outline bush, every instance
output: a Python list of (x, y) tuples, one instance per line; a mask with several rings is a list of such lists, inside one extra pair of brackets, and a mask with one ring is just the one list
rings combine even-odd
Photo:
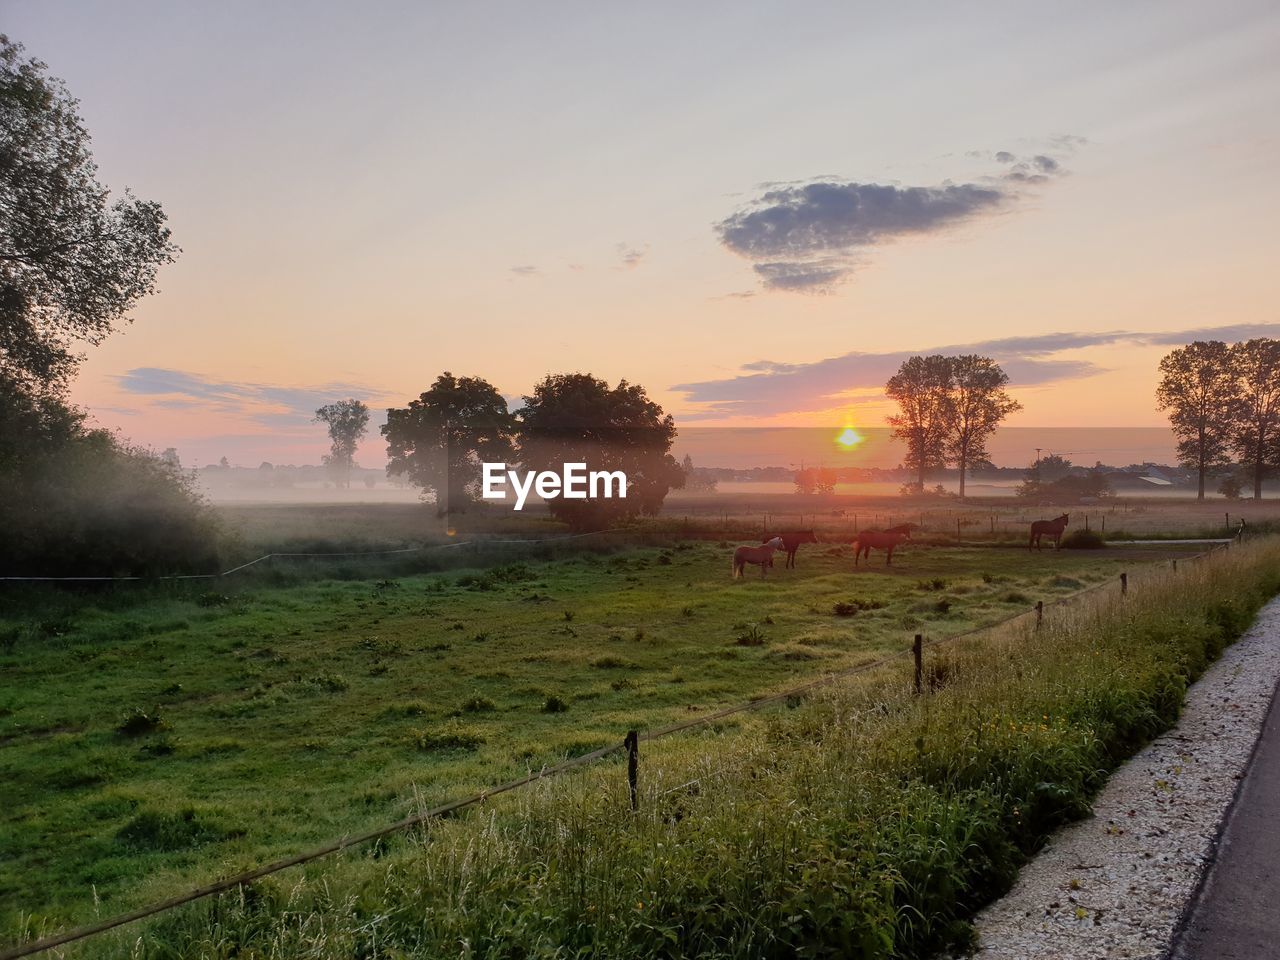
[(106, 431), (84, 429), (84, 415), (54, 398), (30, 396), (6, 381), (0, 382), (0, 489), (0, 529), (5, 530), (5, 549), (0, 552), (0, 576), (149, 576), (214, 572), (218, 567), (219, 529), (213, 511), (198, 493), (191, 476), (142, 448), (131, 446)]
[(1067, 534), (1061, 541), (1060, 546), (1065, 549), (1102, 549), (1107, 545), (1101, 535), (1097, 531), (1079, 529)]

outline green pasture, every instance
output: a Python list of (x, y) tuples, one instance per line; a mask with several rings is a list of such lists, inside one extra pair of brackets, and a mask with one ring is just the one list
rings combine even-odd
[(189, 587), (10, 593), (0, 611), (0, 818), (0, 912), (5, 930), (27, 915), (79, 923), (349, 832), (377, 825), (620, 739), (627, 728), (654, 728), (903, 649), (918, 631), (934, 638), (962, 632), (1149, 564), (1166, 564), (1166, 554), (1112, 549), (1094, 552), (905, 547), (887, 570), (881, 554), (855, 572), (848, 546), (805, 544), (797, 568), (730, 580), (730, 547), (702, 541), (385, 579), (281, 582), (260, 575)]

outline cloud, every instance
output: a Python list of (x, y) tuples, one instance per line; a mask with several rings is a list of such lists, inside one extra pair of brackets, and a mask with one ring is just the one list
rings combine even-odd
[(521, 277), (533, 277), (541, 275), (538, 267), (534, 265), (518, 265), (509, 268), (510, 272)]
[(648, 243), (641, 247), (633, 246), (624, 242), (616, 244), (616, 249), (621, 261), (621, 268), (629, 270), (637, 268), (647, 256), (649, 248)]
[(1063, 332), (1012, 337), (925, 349), (872, 353), (856, 352), (806, 363), (786, 363), (763, 359), (743, 365), (740, 375), (722, 379), (674, 385), (671, 390), (683, 393), (687, 402), (704, 406), (698, 413), (683, 415), (686, 420), (728, 416), (763, 416), (828, 409), (841, 403), (851, 392), (878, 391), (908, 357), (924, 354), (977, 353), (995, 358), (1009, 375), (1013, 386), (1037, 386), (1094, 376), (1106, 370), (1088, 360), (1054, 356), (1065, 351), (1123, 343), (1146, 345), (1182, 344), (1197, 339), (1236, 340), (1251, 337), (1280, 335), (1280, 324), (1246, 324), (1182, 331), (1148, 332), (1112, 331), (1084, 333)]
[(132, 369), (116, 379), (121, 389), (128, 393), (147, 398), (150, 406), (181, 410), (198, 410), (202, 413), (236, 417), (276, 430), (303, 425), (311, 421), (317, 408), (338, 398), (354, 397), (377, 401), (384, 396), (383, 392), (363, 385), (338, 382), (306, 387), (288, 387), (261, 383), (222, 381), (181, 370), (145, 367)]
[(992, 159), (1008, 169), (975, 182), (917, 186), (857, 182), (825, 177), (800, 182), (763, 184), (764, 193), (713, 227), (725, 248), (749, 260), (766, 289), (800, 292), (828, 292), (853, 273), (869, 249), (902, 237), (937, 232), (997, 213), (1016, 202), (1020, 186), (1044, 183), (1064, 172), (1058, 160), (1044, 152), (1023, 158), (1008, 151), (998, 151)]

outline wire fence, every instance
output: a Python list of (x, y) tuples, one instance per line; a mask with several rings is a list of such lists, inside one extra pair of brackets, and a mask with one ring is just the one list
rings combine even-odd
[[(616, 754), (626, 753), (628, 786), (632, 810), (638, 807), (639, 744), (663, 739), (778, 703), (794, 701), (809, 693), (913, 657), (915, 693), (922, 693), (922, 651), (1004, 627), (1019, 620), (1034, 617), (1037, 629), (1042, 625), (1045, 610), (1075, 602), (1085, 596), (1119, 584), (1122, 597), (1129, 592), (1129, 573), (1123, 573), (1047, 603), (1040, 601), (1033, 607), (966, 631), (925, 641), (922, 634), (916, 634), (912, 646), (877, 660), (827, 674), (787, 689), (649, 731), (629, 730), (623, 740), (383, 826), (358, 834), (348, 835), (311, 850), (270, 862), (144, 907), (65, 932), (21, 944), (0, 952), (0, 960), (18, 960), (61, 946), (83, 941), (117, 928), (228, 891), (292, 867), (303, 865), (357, 846), (425, 824), (542, 780), (581, 768)], [(1194, 562), (1229, 546), (1230, 541), (1213, 544), (1208, 550), (1181, 559)], [(250, 563), (256, 563), (274, 556), (298, 556), (289, 554), (269, 554)], [(246, 564), (214, 576), (225, 576), (252, 564)], [(442, 546), (459, 546), (473, 541), (462, 541)], [(1178, 570), (1178, 559), (1172, 559), (1172, 571)]]

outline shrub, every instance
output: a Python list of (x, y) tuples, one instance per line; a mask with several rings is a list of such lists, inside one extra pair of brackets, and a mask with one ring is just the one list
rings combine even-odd
[(1078, 529), (1064, 536), (1061, 541), (1061, 547), (1065, 549), (1102, 549), (1107, 545), (1098, 531)]
[(542, 707), (542, 712), (547, 713), (561, 713), (567, 711), (569, 706), (567, 701), (556, 695), (548, 695), (544, 701)]
[(176, 812), (145, 811), (132, 819), (115, 834), (117, 842), (137, 850), (171, 852), (187, 849), (209, 842), (215, 842), (239, 835), (241, 831), (224, 829), (212, 823), (193, 808), (188, 807)]
[(417, 749), (428, 752), (448, 752), (453, 751), (468, 752), (474, 751), (484, 744), (485, 738), (475, 730), (451, 722), (438, 731), (416, 731), (411, 734), (411, 742)]
[(116, 728), (116, 732), (123, 736), (134, 737), (143, 736), (169, 729), (168, 725), (157, 712), (149, 713), (139, 708), (133, 708), (125, 714)]

